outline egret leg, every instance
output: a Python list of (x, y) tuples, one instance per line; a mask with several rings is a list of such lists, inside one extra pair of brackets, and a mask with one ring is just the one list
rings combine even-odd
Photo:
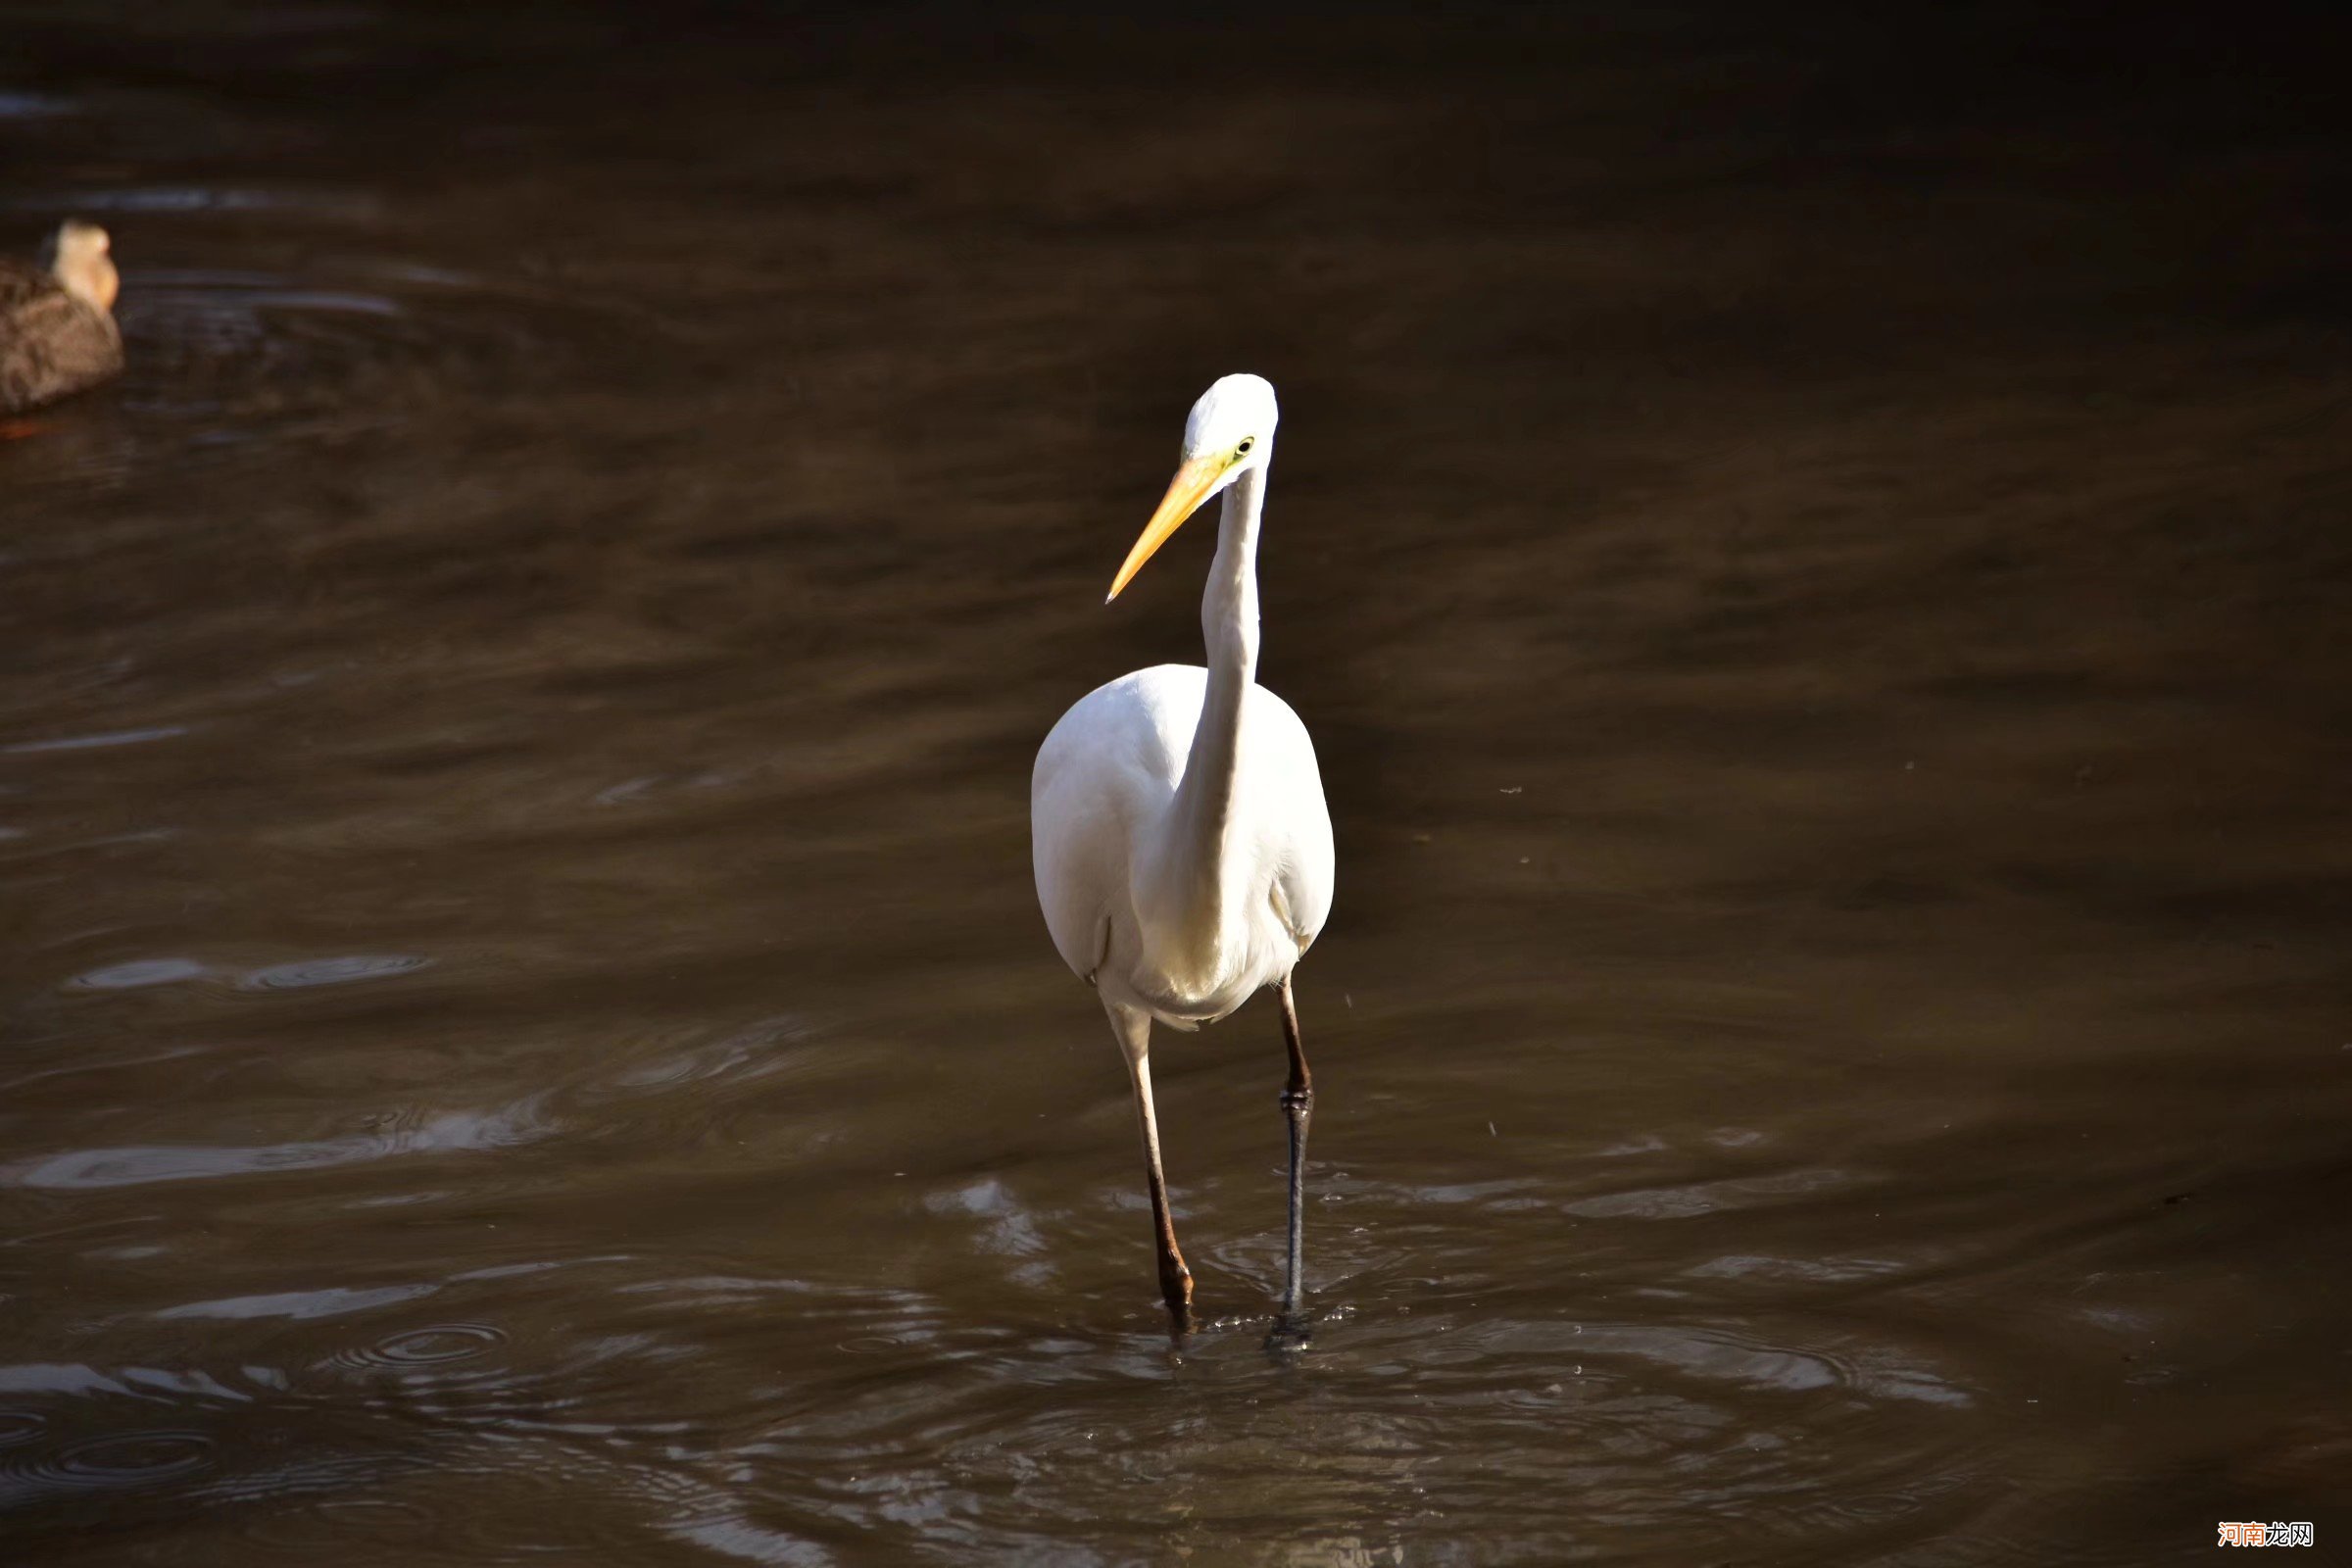
[(1148, 1056), (1151, 1022), (1149, 1013), (1111, 1004), (1107, 1008), (1129, 1069), (1143, 1136), (1157, 1252), (1158, 1278), (1173, 1327), (1180, 1333), (1191, 1328), (1192, 1276), (1179, 1249), (1173, 1227), (1162, 1167)]
[(1291, 1071), (1281, 1102), (1289, 1126), (1290, 1155), (1288, 1267), (1282, 1309), (1285, 1317), (1297, 1314), (1303, 1293), (1302, 1268), (1302, 1220), (1304, 1154), (1313, 1100), (1311, 1077), (1301, 1043), (1291, 980), (1287, 975), (1281, 983), (1279, 995)]

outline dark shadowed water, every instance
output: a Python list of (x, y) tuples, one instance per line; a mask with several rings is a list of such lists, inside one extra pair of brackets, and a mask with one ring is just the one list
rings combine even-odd
[[(0, 241), (24, 252), (70, 211), (115, 230), (130, 372), (0, 442), (0, 1561), (50, 1564), (2116, 1564), (2206, 1560), (2220, 1519), (2314, 1520), (2320, 1557), (2352, 1534), (2351, 295), (2337, 37), (1993, 11), (1897, 33), (1874, 12), (1560, 10), (1433, 27), (1396, 12), (980, 22), (941, 11), (729, 25), (672, 12), (80, 4), (14, 7), (0, 51)], [(1273, 377), (1287, 411), (1266, 529), (1264, 675), (1316, 733), (1340, 841), (1338, 906), (1298, 984), (1319, 1087), (1308, 1242), (1317, 1340), (1295, 1361), (1260, 1348), (1280, 1270), (1283, 1052), (1266, 1004), (1157, 1053), (1171, 1180), (1208, 1324), (1173, 1348), (1158, 1308), (1125, 1079), (1093, 998), (1055, 959), (1029, 886), (1026, 784), (1035, 745), (1069, 701), (1128, 667), (1199, 655), (1196, 603), (1212, 530), (1188, 529), (1108, 612), (1101, 591), (1165, 479), (1194, 394), (1239, 368)]]

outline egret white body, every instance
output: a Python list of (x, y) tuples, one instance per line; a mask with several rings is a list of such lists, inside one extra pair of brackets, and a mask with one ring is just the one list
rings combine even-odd
[(1312, 1096), (1291, 995), (1291, 972), (1320, 932), (1332, 905), (1335, 864), (1332, 833), (1311, 740), (1295, 711), (1254, 680), (1259, 639), (1254, 557), (1277, 411), (1271, 386), (1256, 375), (1231, 375), (1213, 384), (1191, 412), (1178, 475), (1112, 584), (1111, 597), (1208, 496), (1223, 494), (1219, 542), (1201, 605), (1207, 666), (1156, 665), (1102, 685), (1071, 707), (1047, 737), (1032, 774), (1033, 859), (1040, 902), (1055, 946), (1071, 970), (1097, 987), (1128, 1064), (1146, 1147), (1163, 1294), (1181, 1324), (1192, 1287), (1169, 1219), (1148, 1063), (1152, 1022), (1188, 1030), (1230, 1013), (1262, 988), (1280, 989), (1292, 1071), (1283, 1101), (1292, 1127), (1291, 1243), (1285, 1312), (1298, 1304), (1303, 1148)]
[(1253, 683), (1240, 689), (1237, 745), (1221, 822), (1216, 788), (1191, 767), (1197, 736), (1233, 721), (1206, 711), (1213, 676), (1200, 666), (1169, 664), (1136, 671), (1099, 688), (1069, 710), (1041, 748), (1033, 779), (1035, 873), (1049, 928), (1065, 963), (1097, 986), (1107, 1004), (1126, 1005), (1182, 1031), (1226, 1016), (1259, 990), (1282, 983), (1320, 930), (1332, 900), (1334, 846), (1312, 745), (1303, 723), (1283, 700)]

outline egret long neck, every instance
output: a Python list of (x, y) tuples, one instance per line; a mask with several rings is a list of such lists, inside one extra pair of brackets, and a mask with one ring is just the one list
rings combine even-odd
[(1172, 813), (1177, 864), (1183, 869), (1195, 914), (1213, 930), (1222, 912), (1224, 853), (1235, 801), (1238, 755), (1245, 694), (1253, 681), (1260, 640), (1255, 562), (1265, 472), (1263, 461), (1248, 469), (1224, 492), (1218, 547), (1203, 595), (1201, 616), (1208, 675), (1204, 700)]

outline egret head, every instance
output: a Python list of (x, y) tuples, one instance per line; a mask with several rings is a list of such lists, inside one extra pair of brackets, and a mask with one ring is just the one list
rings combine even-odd
[(1145, 563), (1198, 508), (1252, 468), (1262, 467), (1269, 458), (1278, 412), (1272, 384), (1255, 374), (1240, 373), (1221, 377), (1199, 398), (1188, 416), (1179, 468), (1159, 505), (1119, 570), (1105, 600), (1115, 599)]
[(119, 291), (119, 276), (110, 255), (110, 237), (103, 227), (77, 220), (67, 220), (46, 245), (44, 258), (54, 278), (65, 290), (102, 311), (110, 311)]

